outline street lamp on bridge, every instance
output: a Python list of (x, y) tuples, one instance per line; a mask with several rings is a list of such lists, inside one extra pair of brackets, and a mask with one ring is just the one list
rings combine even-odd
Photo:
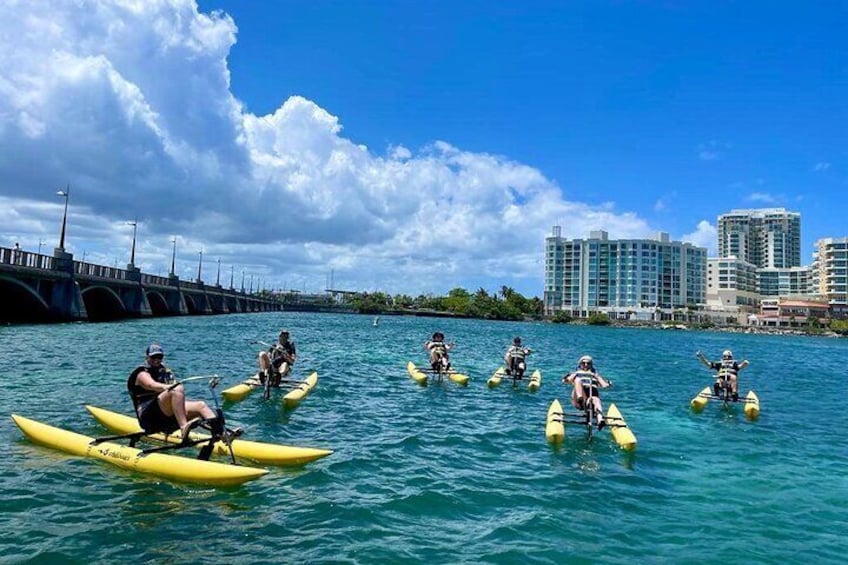
[(132, 241), (131, 254), (130, 261), (128, 266), (129, 270), (134, 268), (134, 261), (136, 244), (137, 226), (137, 217), (135, 220), (126, 222), (129, 225), (133, 225), (133, 234)]
[(63, 217), (58, 250), (64, 251), (64, 246), (66, 230), (67, 212), (68, 208), (69, 192), (69, 183), (65, 190), (60, 190), (55, 193), (60, 196), (62, 196), (65, 200)]
[(202, 282), (201, 279), (202, 259), (203, 254), (203, 250), (202, 247), (199, 251), (199, 263), (198, 268), (197, 281), (198, 283)]
[(220, 287), (220, 273), (221, 261), (219, 257), (217, 260), (217, 269), (216, 286)]
[(176, 249), (177, 239), (175, 235), (174, 237), (171, 241), (173, 245), (172, 258), (170, 273), (170, 276), (173, 277), (175, 276), (175, 263)]

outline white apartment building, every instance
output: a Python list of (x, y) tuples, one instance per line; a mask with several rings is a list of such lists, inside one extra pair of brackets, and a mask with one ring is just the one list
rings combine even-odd
[(848, 238), (825, 238), (817, 241), (812, 269), (813, 273), (811, 277), (815, 293), (832, 305), (848, 305)]
[(760, 268), (779, 268), (796, 267), (801, 265), (800, 213), (787, 211), (783, 208), (767, 208), (763, 209), (735, 209), (728, 213), (719, 216), (718, 221), (719, 257), (734, 257)]
[(706, 295), (706, 249), (689, 244), (670, 240), (667, 233), (658, 233), (655, 239), (632, 239), (610, 240), (606, 231), (592, 231), (587, 239), (562, 239), (560, 226), (554, 226), (551, 236), (546, 239), (544, 307), (547, 314), (563, 311), (576, 316), (585, 317), (595, 312), (607, 313), (612, 317), (647, 316), (653, 317), (658, 312), (671, 315), (674, 310), (704, 304)]

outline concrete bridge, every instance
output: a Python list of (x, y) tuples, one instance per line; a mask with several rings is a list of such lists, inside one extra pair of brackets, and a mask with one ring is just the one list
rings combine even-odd
[(284, 309), (279, 301), (217, 285), (184, 281), (173, 275), (166, 277), (146, 274), (131, 265), (124, 269), (93, 264), (74, 260), (73, 255), (59, 248), (55, 248), (53, 256), (43, 255), (22, 250), (0, 247), (0, 322), (43, 322), (80, 320), (101, 321), (139, 317), (277, 311)]

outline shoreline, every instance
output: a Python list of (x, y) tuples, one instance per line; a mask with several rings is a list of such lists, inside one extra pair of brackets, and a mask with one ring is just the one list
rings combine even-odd
[(610, 326), (620, 328), (653, 329), (660, 329), (674, 331), (699, 331), (767, 335), (783, 335), (840, 338), (845, 336), (831, 330), (821, 329), (815, 331), (799, 328), (785, 328), (754, 326), (724, 326), (702, 327), (695, 325), (690, 326), (682, 323), (675, 324), (651, 322), (622, 322), (611, 321)]

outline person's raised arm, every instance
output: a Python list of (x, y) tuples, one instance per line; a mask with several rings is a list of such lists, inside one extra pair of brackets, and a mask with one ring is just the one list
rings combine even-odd
[(696, 356), (702, 364), (709, 368), (712, 368), (712, 364), (708, 361), (701, 351), (697, 351)]
[(749, 365), (749, 361), (746, 359), (739, 363), (738, 369), (741, 370), (748, 366)]

